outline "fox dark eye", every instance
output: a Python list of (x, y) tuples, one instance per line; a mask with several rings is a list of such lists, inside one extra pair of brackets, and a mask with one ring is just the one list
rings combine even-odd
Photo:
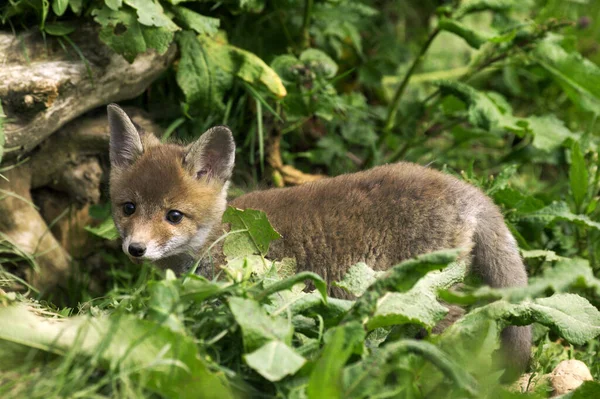
[(171, 210), (167, 213), (166, 218), (170, 223), (174, 224), (178, 224), (182, 219), (184, 215), (179, 211), (175, 210)]
[(131, 203), (132, 202), (128, 202), (123, 205), (123, 211), (126, 216), (130, 216), (131, 215), (135, 212), (136, 208), (135, 204)]

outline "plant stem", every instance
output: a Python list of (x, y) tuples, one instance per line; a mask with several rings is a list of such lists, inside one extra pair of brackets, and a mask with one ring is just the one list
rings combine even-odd
[(400, 101), (408, 85), (410, 78), (420, 64), (426, 52), (437, 35), (440, 31), (437, 27), (430, 34), (426, 41), (421, 48), (418, 54), (398, 87), (391, 102), (390, 103), (384, 129), (384, 132), (389, 132), (393, 128)]
[(303, 20), (302, 31), (302, 49), (309, 47), (310, 41), (309, 29), (310, 25), (310, 19), (312, 11), (312, 8), (314, 0), (305, 0), (304, 16)]

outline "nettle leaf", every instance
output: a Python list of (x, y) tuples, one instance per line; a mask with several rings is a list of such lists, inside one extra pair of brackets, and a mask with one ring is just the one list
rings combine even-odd
[(174, 36), (173, 32), (167, 29), (141, 25), (138, 21), (134, 11), (126, 7), (121, 8), (119, 11), (114, 11), (105, 6), (101, 9), (96, 9), (91, 12), (95, 21), (99, 23), (102, 27), (99, 34), (101, 40), (116, 52), (120, 54), (129, 62), (133, 62), (138, 54), (143, 53), (151, 48), (155, 49), (159, 54), (164, 54), (168, 49), (172, 41)]
[(52, 7), (54, 13), (58, 16), (62, 16), (66, 10), (69, 4), (69, 0), (53, 0)]
[(315, 71), (316, 74), (322, 76), (326, 78), (332, 78), (336, 75), (338, 70), (338, 66), (336, 62), (328, 55), (324, 52), (320, 50), (316, 49), (308, 49), (303, 51), (299, 58), (310, 70)]
[(106, 6), (115, 11), (116, 11), (120, 8), (121, 8), (123, 0), (104, 0), (104, 2), (106, 5)]
[(537, 251), (523, 251), (524, 258), (542, 258), (546, 261), (552, 261), (557, 260), (556, 264), (551, 267), (544, 268), (541, 276), (531, 277), (526, 287), (495, 288), (485, 286), (469, 292), (461, 293), (444, 290), (439, 293), (440, 297), (447, 302), (456, 304), (469, 305), (479, 302), (491, 301), (502, 299), (515, 303), (527, 298), (533, 298), (548, 295), (552, 293), (562, 293), (574, 289), (592, 289), (600, 296), (600, 280), (595, 277), (587, 260), (563, 258), (557, 256), (553, 251), (535, 250)]
[(496, 203), (502, 205), (506, 208), (516, 210), (520, 213), (530, 213), (544, 208), (544, 203), (536, 198), (522, 193), (512, 188), (504, 188), (493, 193), (493, 197)]
[(443, 80), (436, 83), (440, 88), (443, 95), (453, 95), (458, 98), (466, 104), (468, 108), (468, 118), (470, 123), (485, 130), (489, 131), (495, 128), (504, 129), (523, 134), (527, 128), (527, 122), (522, 119), (514, 117), (511, 113), (506, 110), (500, 108), (488, 94), (481, 92), (466, 84), (460, 82)]
[(206, 52), (206, 56), (211, 60), (211, 64), (251, 84), (261, 84), (277, 97), (281, 98), (286, 96), (287, 92), (280, 78), (274, 71), (257, 56), (249, 52), (228, 44), (219, 42), (207, 36), (199, 36), (198, 39), (202, 45)]
[(448, 309), (439, 303), (437, 292), (441, 289), (447, 289), (464, 280), (469, 270), (464, 262), (459, 262), (453, 264), (442, 271), (432, 271), (422, 278), (408, 291), (404, 293), (387, 293), (378, 300), (375, 314), (368, 320), (367, 328), (371, 330), (381, 327), (410, 323), (421, 325), (429, 331), (448, 313)]
[(89, 226), (85, 226), (85, 230), (99, 237), (109, 240), (114, 240), (119, 238), (119, 234), (117, 230), (112, 217), (108, 217), (101, 223), (95, 227)]
[(229, 258), (241, 257), (255, 254), (265, 256), (268, 252), (270, 242), (281, 238), (281, 235), (275, 231), (269, 222), (265, 213), (261, 211), (250, 209), (242, 210), (229, 206), (223, 216), (223, 223), (229, 223), (231, 227), (231, 231), (240, 230), (246, 230), (242, 232), (230, 234), (225, 240), (223, 250), (224, 254)]
[(273, 317), (268, 315), (263, 307), (257, 302), (253, 300), (237, 297), (233, 297), (228, 299), (229, 307), (242, 331), (244, 346), (246, 352), (254, 351), (269, 342), (274, 340), (282, 342), (290, 346), (294, 331), (293, 326), (288, 319), (281, 317)]
[(344, 319), (346, 321), (359, 321), (365, 323), (374, 315), (377, 308), (379, 299), (387, 292), (403, 292), (407, 291), (415, 285), (417, 281), (429, 272), (438, 269), (442, 269), (455, 260), (460, 253), (460, 249), (438, 251), (418, 256), (412, 259), (404, 261), (388, 270), (374, 282), (373, 282), (363, 294), (354, 304)]
[(572, 146), (571, 153), (571, 162), (569, 172), (569, 177), (571, 190), (575, 204), (576, 209), (580, 210), (583, 203), (587, 195), (589, 184), (589, 176), (584, 157), (581, 151), (579, 143), (575, 141)]
[(333, 398), (343, 398), (343, 373), (345, 364), (355, 350), (355, 347), (364, 345), (365, 336), (365, 332), (360, 323), (350, 322), (333, 328), (327, 331), (326, 344), (310, 376), (307, 391), (308, 399)]
[(78, 356), (96, 359), (98, 367), (108, 370), (116, 366), (134, 376), (139, 376), (138, 381), (142, 386), (167, 398), (196, 398), (201, 391), (204, 397), (217, 398), (233, 398), (224, 376), (209, 371), (207, 365), (198, 352), (196, 344), (192, 338), (152, 322), (121, 314), (96, 317), (49, 318), (40, 316), (30, 307), (23, 305), (2, 305), (0, 309), (0, 340), (4, 343), (12, 343), (62, 356)]
[(154, 0), (124, 0), (124, 3), (137, 10), (138, 20), (142, 25), (159, 27), (161, 28), (165, 28), (173, 32), (180, 29), (165, 13), (160, 3)]
[(346, 273), (341, 281), (332, 283), (332, 285), (343, 289), (357, 297), (363, 294), (366, 289), (381, 275), (386, 273), (382, 271), (375, 271), (363, 262), (361, 262), (352, 266)]
[(288, 375), (293, 375), (306, 363), (306, 359), (298, 354), (291, 347), (280, 341), (273, 341), (269, 342), (250, 354), (244, 355), (244, 358), (247, 364), (261, 375), (268, 380), (273, 382), (278, 381)]
[(558, 44), (556, 36), (549, 36), (548, 38), (540, 42), (533, 52), (533, 56), (538, 63), (551, 74), (562, 88), (573, 103), (595, 114), (600, 113), (600, 68), (595, 64), (576, 52), (569, 53)]
[(600, 230), (600, 223), (591, 220), (587, 215), (575, 214), (571, 212), (568, 206), (565, 202), (553, 202), (552, 204), (532, 213), (519, 215), (519, 220), (529, 221), (541, 223), (545, 226), (558, 221), (564, 221), (573, 223), (585, 227)]
[(447, 31), (453, 33), (462, 38), (472, 47), (478, 49), (485, 43), (489, 40), (491, 36), (485, 33), (477, 31), (473, 29), (466, 26), (457, 20), (448, 18), (442, 17), (438, 23), (438, 27), (440, 30)]
[(534, 147), (547, 152), (550, 152), (558, 148), (568, 139), (578, 140), (580, 136), (572, 132), (565, 126), (563, 121), (559, 119), (553, 114), (538, 116), (533, 116), (526, 118), (533, 135), (533, 140), (532, 144)]
[(232, 86), (233, 80), (229, 74), (224, 73), (214, 66), (205, 49), (202, 45), (191, 31), (185, 31), (177, 35), (177, 40), (181, 54), (176, 76), (177, 82), (184, 94), (189, 105), (192, 110), (202, 110), (209, 114), (216, 110), (221, 111), (225, 109), (223, 98), (226, 91)]
[(202, 34), (212, 36), (216, 34), (220, 25), (220, 20), (217, 18), (207, 17), (189, 9), (181, 6), (174, 6), (172, 9), (177, 19), (183, 27), (195, 30), (198, 34)]

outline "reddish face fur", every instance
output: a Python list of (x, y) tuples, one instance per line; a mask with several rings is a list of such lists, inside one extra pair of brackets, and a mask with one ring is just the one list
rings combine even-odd
[[(147, 249), (143, 258), (153, 260), (187, 252), (195, 252), (205, 243), (208, 232), (219, 222), (225, 207), (224, 188), (221, 182), (204, 177), (197, 180), (184, 166), (185, 148), (172, 144), (157, 144), (146, 148), (143, 154), (128, 168), (113, 168), (110, 187), (115, 223), (123, 239), (123, 249), (127, 254), (129, 245), (138, 243)], [(184, 215), (181, 221), (176, 224), (167, 221), (167, 213), (171, 210), (177, 210)], [(124, 213), (123, 207), (127, 202), (135, 205), (135, 212), (129, 216)]]

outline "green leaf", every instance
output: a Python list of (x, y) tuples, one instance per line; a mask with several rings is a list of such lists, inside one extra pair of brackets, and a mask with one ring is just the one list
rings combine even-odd
[(79, 356), (91, 358), (102, 368), (108, 370), (115, 367), (138, 376), (141, 385), (167, 398), (196, 398), (200, 391), (206, 398), (233, 398), (232, 394), (223, 375), (211, 372), (198, 352), (193, 339), (151, 322), (126, 315), (116, 314), (109, 317), (76, 317), (64, 319), (40, 317), (30, 308), (24, 305), (0, 305), (0, 341), (7, 343), (14, 343), (63, 356)]
[(137, 11), (138, 19), (139, 23), (146, 26), (152, 26), (160, 28), (164, 28), (172, 32), (176, 31), (180, 29), (177, 25), (173, 23), (171, 19), (165, 14), (163, 9), (159, 2), (155, 0), (124, 0), (125, 3)]
[(89, 226), (85, 226), (85, 230), (99, 237), (109, 240), (114, 240), (120, 237), (113, 220), (112, 217), (107, 217), (102, 223), (95, 227)]
[(180, 297), (185, 300), (191, 300), (198, 303), (221, 294), (227, 292), (227, 285), (212, 282), (201, 276), (195, 275), (188, 275), (181, 284), (180, 291)]
[(299, 75), (299, 70), (303, 68), (304, 64), (296, 57), (293, 55), (286, 54), (275, 57), (271, 63), (271, 67), (278, 75), (284, 82), (288, 83), (297, 82)]
[(418, 256), (412, 259), (404, 261), (390, 269), (373, 283), (368, 288), (349, 311), (344, 320), (349, 321), (355, 320), (364, 323), (375, 313), (379, 299), (387, 292), (403, 292), (408, 290), (422, 277), (430, 271), (438, 269), (442, 269), (455, 260), (460, 253), (460, 249), (438, 251)]
[(104, 0), (104, 2), (108, 8), (109, 8), (114, 11), (118, 11), (120, 7), (121, 8), (123, 0)]
[(310, 376), (307, 389), (307, 394), (309, 399), (331, 398), (342, 398), (343, 389), (342, 380), (344, 367), (347, 361), (354, 351), (355, 346), (364, 344), (365, 334), (364, 330), (360, 324), (355, 322), (350, 322), (333, 328), (328, 331), (329, 339), (324, 348)]
[(540, 42), (534, 50), (533, 55), (536, 61), (551, 74), (567, 95), (576, 105), (595, 114), (600, 113), (600, 67), (582, 56), (576, 52), (569, 53), (556, 43), (556, 36), (550, 36), (549, 38)]
[(536, 198), (522, 193), (512, 188), (505, 188), (492, 194), (495, 202), (509, 209), (514, 209), (521, 213), (530, 213), (541, 209), (544, 207), (544, 203)]
[(269, 285), (266, 289), (259, 294), (257, 299), (260, 300), (280, 291), (286, 290), (292, 288), (293, 286), (306, 280), (311, 280), (321, 295), (325, 303), (327, 300), (327, 286), (323, 278), (316, 274), (311, 272), (302, 272)]
[(242, 331), (244, 346), (246, 352), (250, 352), (255, 350), (273, 340), (280, 341), (290, 346), (294, 330), (292, 324), (286, 318), (269, 316), (259, 303), (253, 300), (237, 297), (233, 297), (228, 299), (229, 307)]
[(251, 84), (261, 84), (277, 97), (281, 98), (286, 96), (287, 92), (279, 76), (266, 64), (257, 56), (249, 52), (228, 44), (224, 44), (206, 36), (199, 36), (198, 39), (201, 43), (211, 61), (211, 64)]
[(490, 37), (488, 35), (481, 32), (478, 32), (468, 27), (456, 20), (443, 17), (439, 20), (438, 26), (440, 30), (447, 31), (453, 33), (462, 38), (472, 47), (478, 49), (485, 43), (487, 42)]
[(154, 320), (175, 332), (185, 334), (185, 329), (183, 323), (183, 307), (180, 301), (179, 289), (179, 285), (172, 272), (169, 269), (167, 272), (168, 278), (164, 280), (151, 282), (149, 287), (150, 297), (148, 304), (148, 311), (149, 319)]
[(336, 75), (338, 70), (338, 66), (336, 62), (328, 55), (322, 51), (315, 49), (307, 49), (301, 53), (300, 58), (299, 58), (310, 70), (315, 71), (316, 74), (322, 76), (326, 78), (332, 78)]
[(600, 397), (600, 383), (595, 381), (584, 381), (582, 385), (575, 390), (564, 395), (560, 396), (560, 399), (594, 399)]
[(364, 292), (377, 278), (386, 272), (380, 271), (377, 272), (364, 263), (360, 262), (350, 267), (350, 268), (339, 282), (333, 282), (333, 286), (342, 288), (351, 294), (357, 297), (361, 296)]
[(223, 250), (224, 254), (229, 258), (239, 257), (256, 254), (264, 256), (268, 253), (270, 242), (277, 239), (281, 238), (280, 234), (275, 231), (270, 224), (265, 213), (261, 211), (249, 209), (243, 210), (229, 206), (223, 216), (223, 223), (229, 223), (232, 231), (239, 230), (245, 230), (242, 232), (231, 234), (225, 239)]
[(173, 40), (174, 34), (169, 29), (144, 26), (139, 23), (134, 13), (131, 9), (124, 7), (118, 11), (114, 11), (107, 7), (100, 9), (96, 9), (92, 11), (95, 21), (99, 23), (102, 27), (99, 34), (100, 39), (116, 52), (120, 54), (128, 61), (132, 63), (137, 55), (146, 51), (150, 48), (154, 49), (160, 54), (164, 54)]
[(54, 22), (56, 23), (46, 24), (45, 27), (45, 32), (53, 36), (64, 36), (69, 34), (75, 31), (75, 26), (69, 23), (65, 22)]
[(532, 213), (520, 215), (518, 219), (528, 221), (537, 222), (548, 225), (557, 221), (566, 221), (585, 227), (600, 230), (600, 223), (591, 220), (588, 216), (579, 214), (573, 214), (566, 203), (562, 202), (553, 202), (552, 204)]
[(578, 142), (573, 142), (571, 153), (571, 162), (569, 172), (569, 177), (571, 190), (575, 204), (575, 209), (579, 211), (582, 210), (583, 203), (587, 195), (589, 184), (589, 177), (587, 168), (584, 157), (580, 149), (580, 146)]
[[(82, 4), (83, 0), (69, 0), (69, 4), (73, 13), (74, 13), (79, 16), (82, 10)], [(105, 4), (107, 4), (107, 1), (105, 1)]]
[(530, 129), (533, 134), (533, 140), (532, 144), (534, 147), (547, 152), (550, 152), (558, 148), (568, 139), (578, 140), (579, 136), (568, 129), (564, 124), (564, 122), (559, 119), (553, 114), (541, 116), (534, 116), (526, 118)]
[(367, 328), (371, 330), (381, 327), (410, 323), (422, 326), (429, 331), (448, 313), (447, 308), (438, 302), (437, 293), (440, 289), (447, 289), (464, 280), (467, 273), (467, 266), (463, 261), (451, 265), (442, 271), (432, 271), (419, 280), (409, 291), (402, 293), (387, 293), (378, 300), (375, 314), (368, 320)]
[(466, 84), (460, 82), (443, 80), (435, 83), (440, 87), (442, 95), (454, 95), (466, 104), (468, 108), (468, 118), (470, 123), (485, 130), (489, 131), (495, 128), (505, 129), (522, 134), (527, 130), (527, 121), (513, 116), (509, 109), (501, 109), (490, 95), (478, 91)]
[(184, 27), (188, 29), (192, 29), (200, 34), (211, 36), (216, 34), (220, 25), (220, 20), (217, 18), (207, 17), (189, 9), (181, 6), (174, 6), (172, 9), (177, 19), (181, 24)]
[(62, 16), (66, 10), (69, 4), (69, 0), (53, 0), (52, 7), (54, 13), (58, 16)]
[(192, 109), (204, 109), (209, 113), (214, 111), (215, 109), (224, 110), (223, 97), (226, 89), (231, 86), (231, 82), (222, 80), (208, 56), (207, 52), (191, 31), (185, 31), (178, 35), (177, 39), (181, 55), (177, 70), (176, 78), (179, 86), (182, 90), (188, 103)]
[(247, 364), (265, 378), (272, 382), (278, 381), (288, 375), (293, 375), (306, 363), (306, 359), (298, 354), (291, 348), (283, 342), (274, 340), (269, 342), (250, 354), (244, 355), (244, 358)]

